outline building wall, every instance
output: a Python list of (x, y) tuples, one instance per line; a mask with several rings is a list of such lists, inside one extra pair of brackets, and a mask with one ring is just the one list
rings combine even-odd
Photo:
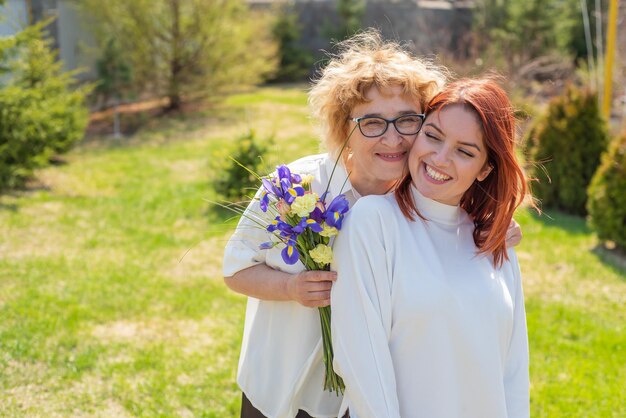
[(59, 57), (63, 62), (65, 71), (80, 68), (82, 72), (77, 76), (81, 79), (95, 79), (97, 75), (95, 70), (96, 58), (98, 54), (97, 45), (92, 33), (85, 26), (77, 10), (70, 1), (63, 0), (59, 0), (57, 4), (57, 14), (56, 27), (58, 44), (60, 45), (59, 52)]
[[(401, 0), (366, 0), (366, 9), (362, 27), (374, 27), (379, 29), (385, 38), (406, 42), (415, 53), (424, 55), (446, 55), (450, 54), (463, 58), (469, 54), (473, 3), (469, 2)], [(302, 32), (301, 45), (316, 55), (321, 55), (320, 50), (329, 48), (327, 28), (336, 27), (340, 21), (337, 11), (337, 0), (296, 0), (293, 7), (299, 16)], [(252, 8), (264, 8), (275, 7), (284, 0), (248, 0)]]
[(13, 35), (18, 32), (23, 28), (28, 25), (28, 12), (26, 2), (23, 0), (6, 0), (5, 5), (0, 7), (0, 37)]

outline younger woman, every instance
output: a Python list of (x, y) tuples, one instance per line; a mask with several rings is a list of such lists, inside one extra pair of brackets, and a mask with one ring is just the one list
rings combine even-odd
[(526, 194), (525, 176), (515, 156), (514, 118), (509, 100), (502, 89), (489, 80), (461, 80), (450, 85), (428, 104), (426, 119), (414, 143), (408, 160), (409, 173), (392, 195), (362, 197), (353, 207), (335, 244), (335, 267), (339, 276), (331, 292), (332, 332), (336, 370), (344, 379), (346, 390), (341, 414), (348, 408), (351, 418), (405, 418), (418, 417), (441, 418), (513, 418), (529, 416), (529, 385), (527, 336), (523, 295), (518, 263), (514, 251), (506, 249), (505, 236), (514, 212)]

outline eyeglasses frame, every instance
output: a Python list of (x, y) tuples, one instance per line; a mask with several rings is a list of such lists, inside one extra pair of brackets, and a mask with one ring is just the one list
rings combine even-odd
[[(407, 114), (401, 115), (393, 119), (389, 120), (381, 117), (375, 116), (366, 116), (353, 118), (349, 118), (349, 120), (354, 122), (358, 125), (359, 130), (364, 137), (370, 138), (374, 138), (379, 137), (385, 134), (389, 128), (389, 124), (393, 124), (394, 127), (399, 134), (404, 135), (414, 135), (418, 134), (422, 127), (425, 120), (426, 115), (422, 113), (423, 114)], [(364, 119), (374, 118), (384, 120), (386, 124), (385, 128), (381, 134), (375, 135), (367, 135), (363, 132), (361, 128), (360, 121), (364, 120)], [(403, 133), (399, 131), (396, 125), (396, 120), (409, 116), (417, 116), (421, 119), (421, 123), (419, 129), (414, 133)]]

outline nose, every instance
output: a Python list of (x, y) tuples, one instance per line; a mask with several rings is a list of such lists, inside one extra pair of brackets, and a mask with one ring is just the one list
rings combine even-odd
[(394, 124), (390, 123), (388, 126), (387, 131), (383, 134), (381, 138), (381, 142), (386, 143), (391, 145), (395, 145), (402, 142), (405, 139), (411, 140), (415, 138), (415, 135), (410, 136), (410, 137), (399, 133), (396, 129)]
[(448, 147), (443, 146), (436, 150), (433, 154), (431, 158), (431, 161), (438, 166), (444, 166), (448, 165), (450, 161), (449, 155), (450, 149), (449, 151)]

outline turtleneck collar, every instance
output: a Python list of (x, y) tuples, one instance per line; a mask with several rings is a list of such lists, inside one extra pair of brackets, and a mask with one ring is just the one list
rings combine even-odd
[(411, 185), (411, 192), (417, 208), (422, 216), (428, 220), (447, 225), (457, 225), (461, 223), (463, 210), (457, 205), (454, 206), (441, 203), (426, 197), (420, 193), (414, 185)]

